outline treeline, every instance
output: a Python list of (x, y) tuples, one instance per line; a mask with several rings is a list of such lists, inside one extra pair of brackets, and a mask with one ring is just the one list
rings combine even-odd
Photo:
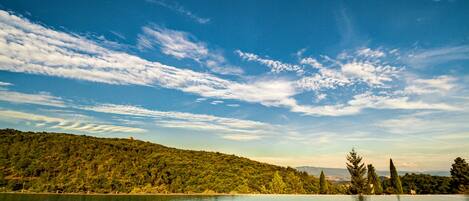
[(52, 192), (67, 193), (212, 193), (318, 193), (319, 181), (315, 178), (292, 168), (286, 168), (258, 162), (237, 156), (211, 152), (182, 150), (142, 141), (130, 139), (113, 139), (53, 133), (41, 133), (25, 132), (9, 129), (2, 129), (0, 133), (0, 191)]
[(0, 191), (7, 192), (15, 191), (30, 192), (77, 193), (213, 193), (312, 194), (434, 194), (469, 193), (469, 165), (463, 158), (456, 158), (451, 168), (451, 177), (432, 176), (421, 174), (407, 174), (399, 176), (395, 165), (390, 158), (390, 178), (378, 176), (373, 165), (362, 163), (363, 158), (353, 149), (347, 156), (347, 168), (351, 176), (351, 181), (343, 183), (330, 183), (322, 171), (319, 179), (289, 167), (287, 168), (254, 161), (241, 157), (213, 152), (183, 150), (131, 139), (115, 139), (73, 135), (68, 134), (23, 132), (11, 129), (0, 129)]
[[(423, 174), (406, 174), (403, 176), (399, 176), (392, 159), (390, 159), (390, 177), (388, 178), (378, 176), (372, 164), (365, 165), (362, 161), (363, 158), (353, 149), (347, 156), (347, 168), (351, 176), (351, 180), (349, 184), (342, 184), (342, 189), (348, 189), (345, 191), (349, 194), (374, 194), (378, 195), (383, 194), (440, 194), (469, 193), (469, 165), (465, 160), (459, 157), (455, 159), (450, 171), (452, 177), (434, 176)], [(320, 181), (320, 189), (324, 188)], [(324, 175), (321, 172), (321, 179)]]

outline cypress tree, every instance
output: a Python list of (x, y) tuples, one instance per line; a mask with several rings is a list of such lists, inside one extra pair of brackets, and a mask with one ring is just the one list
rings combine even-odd
[(366, 189), (366, 180), (364, 176), (366, 172), (366, 168), (364, 163), (362, 163), (362, 157), (358, 155), (356, 151), (353, 148), (352, 150), (347, 157), (348, 163), (346, 164), (349, 172), (351, 176), (351, 182), (350, 193), (353, 194), (361, 194), (365, 193)]
[(368, 170), (367, 175), (367, 183), (368, 191), (367, 189), (368, 194), (378, 194), (376, 195), (382, 194), (383, 190), (382, 188), (381, 181), (375, 170), (375, 169), (372, 164), (369, 164), (367, 167)]
[(327, 181), (323, 172), (324, 171), (321, 171), (320, 178), (320, 194), (328, 194), (328, 186)]
[(403, 194), (403, 191), (401, 182), (396, 168), (393, 163), (392, 159), (390, 159), (390, 167), (391, 183), (395, 194)]

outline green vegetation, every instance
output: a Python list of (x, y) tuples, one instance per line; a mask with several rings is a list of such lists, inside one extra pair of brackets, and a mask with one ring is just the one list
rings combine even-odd
[(469, 193), (469, 165), (463, 158), (456, 158), (451, 169), (451, 177), (437, 176), (422, 174), (406, 174), (400, 177), (392, 160), (390, 160), (391, 178), (379, 177), (372, 164), (365, 165), (356, 151), (352, 150), (347, 157), (347, 168), (352, 178), (350, 182), (330, 183), (322, 171), (319, 179), (289, 167), (286, 168), (254, 161), (241, 157), (213, 152), (182, 150), (132, 139), (99, 138), (66, 134), (25, 132), (9, 129), (0, 130), (0, 191), (6, 192), (15, 191), (36, 192), (89, 193), (247, 193), (330, 194), (415, 194), (434, 194)]
[(253, 161), (246, 158), (213, 152), (182, 150), (142, 141), (130, 139), (119, 139), (99, 138), (66, 134), (25, 132), (9, 129), (0, 130), (0, 191), (58, 192), (75, 193), (81, 192), (108, 193), (255, 193), (318, 193), (318, 179), (291, 168), (286, 168)]
[(463, 159), (459, 157), (457, 157), (452, 165), (452, 167), (450, 171), (451, 175), (451, 186), (455, 193), (464, 193), (469, 194), (469, 166), (467, 162)]
[[(361, 164), (362, 157), (360, 157), (352, 148), (352, 150), (347, 157), (348, 162), (347, 167), (351, 175), (352, 180), (348, 192), (352, 194), (362, 194), (364, 191), (360, 191), (362, 187), (361, 172), (367, 170), (366, 194), (371, 194), (423, 194), (440, 194), (463, 193), (468, 193), (469, 185), (469, 165), (460, 157), (456, 158), (451, 170), (451, 177), (439, 176), (433, 176), (426, 174), (411, 174), (407, 173), (401, 177), (398, 174), (396, 166), (394, 164), (392, 159), (390, 159), (390, 178), (382, 177), (380, 178), (377, 174), (375, 169), (372, 164), (368, 164), (366, 169), (364, 168), (364, 164)], [(334, 185), (334, 188), (343, 188), (343, 185)]]
[(376, 172), (375, 169), (372, 164), (368, 164), (367, 167), (368, 172), (367, 173), (367, 194), (374, 194), (379, 195), (383, 193), (382, 184), (381, 186), (381, 181)]
[(393, 191), (391, 191), (395, 194), (403, 194), (402, 184), (401, 183), (400, 178), (398, 174), (397, 170), (393, 163), (392, 159), (390, 159), (390, 171), (391, 183)]
[(325, 177), (325, 175), (323, 171), (321, 171), (319, 184), (320, 188), (319, 190), (320, 194), (328, 194), (329, 190), (328, 187), (328, 183)]
[(450, 177), (437, 176), (433, 176), (424, 174), (406, 174), (401, 177), (403, 192), (409, 194), (413, 191), (417, 194), (448, 194), (452, 193), (450, 185), (450, 181), (451, 181)]
[(358, 155), (356, 151), (353, 148), (352, 150), (347, 157), (348, 163), (346, 164), (349, 172), (351, 176), (351, 184), (350, 189), (349, 189), (351, 194), (362, 194), (366, 192), (366, 180), (364, 176), (366, 172), (366, 168), (364, 163), (362, 161), (362, 157)]

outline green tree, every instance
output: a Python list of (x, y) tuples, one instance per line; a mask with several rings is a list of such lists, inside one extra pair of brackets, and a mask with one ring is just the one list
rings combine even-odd
[(403, 194), (403, 190), (399, 175), (398, 174), (397, 170), (391, 158), (390, 161), (390, 170), (391, 182), (393, 190), (393, 193), (398, 194)]
[(451, 177), (441, 176), (434, 176), (426, 174), (414, 174), (416, 173), (409, 174), (407, 173), (403, 176), (401, 176), (401, 180), (404, 193), (411, 193), (413, 190), (417, 194), (446, 194), (453, 193), (451, 187), (450, 188)]
[(305, 191), (303, 187), (303, 184), (300, 177), (294, 174), (296, 173), (292, 172), (288, 172), (288, 173), (285, 178), (285, 182), (287, 186), (286, 193), (295, 194), (301, 194), (305, 193)]
[(467, 162), (463, 159), (461, 157), (457, 157), (452, 165), (452, 167), (450, 171), (451, 175), (451, 186), (454, 192), (457, 193), (469, 193), (469, 166)]
[(367, 165), (367, 167), (368, 172), (367, 173), (367, 193), (370, 194), (376, 194), (378, 195), (383, 193), (382, 184), (381, 186), (381, 181), (375, 170), (375, 169), (372, 164)]
[(322, 170), (320, 176), (320, 194), (328, 194), (328, 184), (324, 174)]
[(348, 163), (346, 164), (349, 172), (351, 176), (351, 182), (350, 193), (353, 194), (361, 194), (365, 192), (366, 188), (366, 180), (364, 176), (366, 172), (366, 168), (364, 163), (362, 163), (362, 157), (358, 155), (356, 151), (353, 148), (352, 150), (347, 157)]
[(286, 185), (283, 180), (281, 175), (280, 175), (278, 171), (276, 171), (273, 176), (272, 181), (270, 183), (271, 192), (277, 194), (283, 194), (285, 191)]

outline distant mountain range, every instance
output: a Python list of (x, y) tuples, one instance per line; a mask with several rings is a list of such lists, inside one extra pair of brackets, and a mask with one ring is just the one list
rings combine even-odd
[[(350, 180), (350, 176), (348, 170), (344, 168), (330, 168), (318, 167), (306, 166), (296, 167), (297, 170), (306, 172), (310, 175), (316, 176), (319, 177), (321, 171), (324, 171), (324, 173), (329, 180), (336, 181), (348, 181)], [(432, 175), (435, 176), (450, 176), (450, 174), (449, 170), (447, 171), (425, 171), (421, 172), (403, 171), (399, 171), (399, 175), (403, 175), (407, 173), (426, 174)], [(377, 173), (380, 176), (389, 176), (389, 171), (383, 171), (378, 170)]]

